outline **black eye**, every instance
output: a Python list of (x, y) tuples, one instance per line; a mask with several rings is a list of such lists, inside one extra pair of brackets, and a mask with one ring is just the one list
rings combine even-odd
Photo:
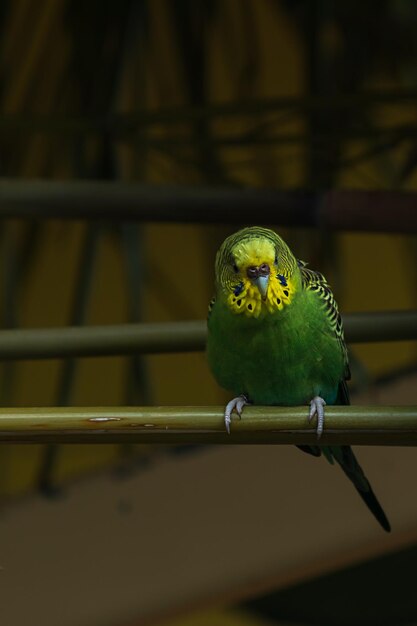
[(277, 266), (278, 264), (278, 257), (276, 253), (274, 261), (274, 265)]

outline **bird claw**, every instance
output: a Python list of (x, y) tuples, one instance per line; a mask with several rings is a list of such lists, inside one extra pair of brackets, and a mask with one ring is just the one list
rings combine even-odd
[(319, 440), (323, 432), (324, 426), (324, 412), (325, 414), (324, 407), (326, 406), (326, 402), (319, 396), (316, 396), (311, 400), (310, 405), (309, 420), (310, 422), (316, 413), (317, 415), (317, 437)]
[(227, 433), (230, 434), (231, 417), (234, 410), (241, 419), (242, 412), (245, 405), (249, 404), (248, 399), (243, 395), (241, 395), (228, 402), (225, 409), (224, 416), (225, 425)]

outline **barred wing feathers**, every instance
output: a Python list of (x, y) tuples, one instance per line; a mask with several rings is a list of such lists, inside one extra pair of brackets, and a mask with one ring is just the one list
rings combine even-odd
[[(307, 290), (315, 292), (321, 301), (327, 317), (331, 331), (332, 331), (340, 344), (340, 348), (343, 354), (345, 366), (345, 371), (344, 376), (346, 381), (350, 379), (350, 372), (348, 360), (347, 349), (344, 337), (343, 323), (341, 318), (335, 298), (325, 278), (321, 273), (308, 268), (304, 261), (297, 261), (301, 272), (303, 288)], [(347, 393), (347, 388), (343, 383), (341, 391)], [(348, 395), (346, 399), (342, 404), (349, 404)]]

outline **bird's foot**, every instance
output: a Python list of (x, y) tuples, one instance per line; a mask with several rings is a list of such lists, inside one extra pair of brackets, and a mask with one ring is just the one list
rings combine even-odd
[(313, 417), (317, 414), (317, 437), (319, 440), (323, 432), (324, 426), (324, 416), (325, 412), (324, 409), (326, 402), (320, 396), (316, 396), (311, 400), (310, 404), (309, 421), (311, 421)]
[(230, 431), (231, 417), (234, 410), (241, 419), (242, 412), (245, 405), (249, 404), (248, 400), (244, 395), (240, 395), (240, 396), (233, 398), (226, 406), (224, 414), (224, 418), (226, 430), (229, 435)]

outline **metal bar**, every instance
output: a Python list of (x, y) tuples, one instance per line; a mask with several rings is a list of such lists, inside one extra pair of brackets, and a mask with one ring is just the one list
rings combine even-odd
[(402, 311), (390, 311), (358, 313), (347, 314), (342, 316), (345, 328), (345, 336), (348, 343), (360, 343), (411, 340), (417, 340), (417, 310), (406, 310)]
[[(239, 150), (243, 147), (271, 146), (280, 148), (290, 145), (302, 145), (307, 139), (317, 145), (325, 143), (332, 144), (337, 141), (360, 140), (382, 140), (395, 143), (409, 141), (417, 135), (417, 125), (398, 124), (385, 127), (365, 128), (357, 128), (341, 127), (331, 132), (325, 130), (305, 132), (274, 132), (257, 136), (253, 130), (213, 135), (206, 140), (207, 145), (213, 148), (235, 149)], [(133, 130), (129, 132), (120, 133), (114, 137), (110, 136), (108, 140), (116, 142), (137, 145), (144, 148), (162, 151), (174, 148), (191, 148), (202, 143), (194, 140), (185, 132), (171, 133), (161, 137), (152, 135), (138, 137)], [(108, 131), (104, 132), (111, 135)]]
[[(206, 341), (206, 322), (201, 320), (164, 323), (147, 323), (101, 326), (93, 326), (7, 330), (0, 330), (0, 360), (6, 360), (63, 358), (76, 357), (127, 355), (132, 354), (204, 351)], [(382, 341), (417, 340), (417, 311), (398, 311), (392, 312), (358, 313), (344, 315), (345, 333), (348, 343), (358, 343)]]
[(0, 218), (72, 219), (111, 220), (195, 223), (253, 223), (255, 214), (257, 221), (288, 227), (310, 227), (325, 226), (330, 229), (384, 232), (394, 233), (403, 232), (408, 234), (417, 232), (417, 194), (413, 192), (385, 191), (335, 190), (324, 192), (201, 186), (197, 187), (173, 186), (157, 186), (109, 181), (27, 181), (4, 179), (0, 181)]
[(271, 98), (243, 100), (197, 107), (165, 107), (150, 111), (145, 109), (135, 111), (130, 113), (88, 116), (26, 115), (0, 115), (0, 132), (26, 132), (71, 134), (112, 132), (114, 133), (131, 132), (136, 129), (156, 125), (170, 125), (204, 119), (214, 119), (214, 118), (259, 116), (287, 110), (300, 113), (314, 109), (325, 110), (358, 108), (381, 106), (413, 106), (417, 98), (417, 92), (413, 90), (394, 90), (386, 92), (377, 91), (365, 93), (334, 95), (330, 97), (314, 96)]
[(131, 324), (107, 326), (92, 326), (39, 329), (24, 329), (17, 331), (5, 330), (0, 332), (0, 359), (33, 359), (71, 357), (78, 356), (102, 356), (125, 355), (143, 353), (155, 353), (204, 350), (205, 341), (205, 323), (201, 321), (152, 324)]
[[(293, 444), (300, 445), (317, 444), (317, 436), (313, 425), (308, 423), (308, 407), (246, 407), (243, 418), (232, 421), (231, 436), (225, 432), (222, 407), (112, 407), (0, 408), (0, 442), (39, 443), (114, 443), (126, 441), (133, 443), (218, 444)], [(346, 406), (342, 407), (326, 407), (326, 425), (319, 445), (341, 444), (364, 445), (417, 445), (417, 406), (384, 407)]]

